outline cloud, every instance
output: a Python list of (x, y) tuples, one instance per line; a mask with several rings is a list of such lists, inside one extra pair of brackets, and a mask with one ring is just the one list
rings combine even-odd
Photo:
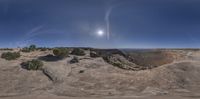
[(27, 38), (32, 37), (38, 34), (44, 27), (44, 25), (40, 25), (38, 26), (37, 26), (33, 28), (28, 32), (25, 34), (26, 39)]

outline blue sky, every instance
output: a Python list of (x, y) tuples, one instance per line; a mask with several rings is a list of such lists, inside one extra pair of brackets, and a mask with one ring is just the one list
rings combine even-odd
[[(0, 0), (0, 47), (21, 47), (33, 44), (40, 46), (52, 47), (55, 46), (95, 47), (102, 48), (200, 48), (200, 0)], [(109, 40), (107, 36), (107, 25), (106, 14), (110, 12), (108, 17), (109, 21)], [(96, 33), (100, 30), (103, 31), (105, 35), (100, 36)]]

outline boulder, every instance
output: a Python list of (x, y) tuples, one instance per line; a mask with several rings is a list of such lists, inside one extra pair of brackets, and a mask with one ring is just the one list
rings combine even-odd
[(58, 63), (55, 62), (55, 65), (54, 62), (52, 62), (48, 64), (45, 65), (47, 66), (44, 66), (43, 71), (43, 73), (49, 77), (49, 80), (50, 78), (53, 82), (57, 83), (58, 82), (63, 82), (64, 80), (68, 75), (71, 71), (71, 67), (69, 66), (67, 66), (63, 63), (64, 64)]

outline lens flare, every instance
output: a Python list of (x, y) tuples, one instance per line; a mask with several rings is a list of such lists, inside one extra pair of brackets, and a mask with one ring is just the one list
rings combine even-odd
[(98, 30), (97, 33), (98, 36), (103, 36), (105, 34), (103, 30)]

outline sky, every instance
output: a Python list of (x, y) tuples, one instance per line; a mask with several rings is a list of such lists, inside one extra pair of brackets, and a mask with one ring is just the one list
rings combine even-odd
[(73, 47), (84, 47), (107, 48), (200, 48), (200, 0), (0, 0), (0, 47), (23, 47), (32, 44), (36, 44), (37, 46), (52, 47), (58, 46)]

